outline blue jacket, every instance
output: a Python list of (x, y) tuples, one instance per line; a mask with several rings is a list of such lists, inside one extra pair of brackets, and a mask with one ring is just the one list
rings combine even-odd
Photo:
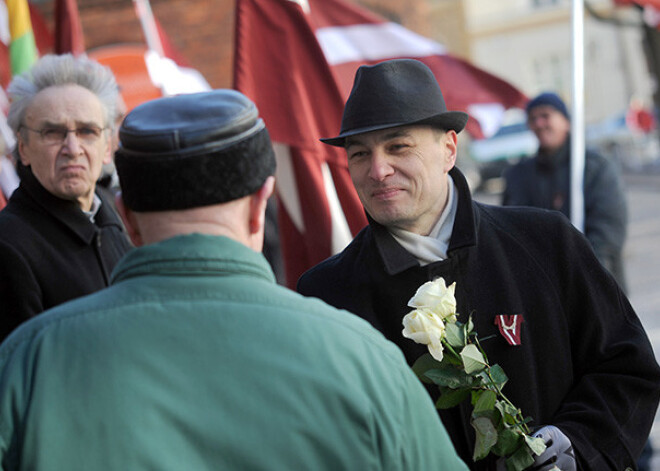
[[(595, 152), (587, 150), (585, 154), (585, 162), (583, 192), (584, 200), (584, 233), (602, 264), (609, 270), (625, 291), (626, 285), (623, 267), (622, 253), (627, 231), (627, 208), (620, 171), (616, 163)], [(527, 206), (558, 210), (571, 219), (570, 140), (567, 140), (563, 147), (553, 155), (538, 154), (533, 158), (524, 159), (504, 173), (506, 185), (502, 201), (504, 205)]]

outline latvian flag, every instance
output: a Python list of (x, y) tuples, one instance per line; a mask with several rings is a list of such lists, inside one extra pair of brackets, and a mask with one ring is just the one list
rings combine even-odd
[(486, 117), (500, 115), (506, 108), (524, 105), (525, 96), (508, 83), (447, 53), (443, 46), (356, 6), (339, 0), (238, 0), (236, 7), (236, 26), (234, 86), (256, 103), (275, 143), (278, 162), (277, 187), (281, 244), (288, 286), (293, 287), (302, 272), (342, 249), (366, 223), (364, 212), (351, 183), (344, 152), (318, 142), (318, 138), (338, 135), (344, 102), (350, 90), (358, 66), (395, 58), (415, 58), (427, 64), (435, 73), (449, 109), (466, 111), (471, 117), (466, 130), (479, 138), (492, 127)]

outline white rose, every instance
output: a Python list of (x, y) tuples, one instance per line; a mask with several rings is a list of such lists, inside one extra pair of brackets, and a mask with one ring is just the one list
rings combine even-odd
[(456, 318), (456, 300), (454, 295), (456, 283), (453, 283), (447, 288), (444, 278), (439, 277), (420, 286), (414, 296), (408, 301), (408, 306), (415, 308), (424, 308), (433, 311), (433, 313), (450, 322), (455, 322)]
[(443, 357), (442, 339), (445, 333), (445, 325), (442, 319), (429, 310), (424, 308), (420, 308), (412, 311), (403, 318), (403, 324), (404, 328), (402, 332), (404, 337), (411, 339), (417, 343), (427, 345), (430, 353), (437, 361), (441, 361)]

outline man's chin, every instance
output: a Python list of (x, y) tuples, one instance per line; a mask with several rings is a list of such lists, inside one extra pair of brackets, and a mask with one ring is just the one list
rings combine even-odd
[(371, 212), (367, 211), (374, 221), (386, 227), (397, 226), (401, 219), (400, 215), (398, 213), (382, 211)]
[(79, 184), (77, 185), (69, 185), (62, 187), (56, 196), (62, 199), (79, 202), (80, 201), (86, 199), (93, 193), (94, 189), (87, 184)]

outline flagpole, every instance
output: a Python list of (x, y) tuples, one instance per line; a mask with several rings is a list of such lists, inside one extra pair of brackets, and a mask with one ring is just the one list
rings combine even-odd
[(165, 56), (160, 36), (150, 4), (148, 0), (133, 0), (136, 13), (141, 25), (147, 45), (148, 52), (145, 56), (145, 61), (150, 77), (155, 86), (160, 89), (162, 95), (167, 96), (163, 82), (157, 78), (159, 75), (157, 71), (158, 65)]
[(156, 52), (160, 57), (164, 57), (164, 51), (156, 25), (152, 10), (150, 6), (149, 0), (133, 0), (137, 16), (140, 21), (145, 37), (148, 49)]
[(572, 5), (572, 106), (571, 133), (571, 189), (570, 193), (571, 197), (570, 211), (572, 224), (580, 231), (584, 231), (584, 196), (583, 191), (585, 156), (584, 94), (584, 5), (583, 0), (573, 0)]

